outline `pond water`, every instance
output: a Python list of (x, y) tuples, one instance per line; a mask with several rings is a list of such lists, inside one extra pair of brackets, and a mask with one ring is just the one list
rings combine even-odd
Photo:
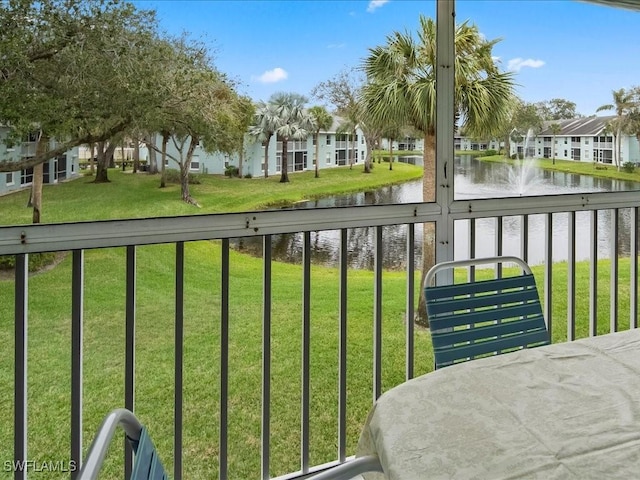
[[(539, 170), (532, 161), (519, 168), (511, 168), (502, 164), (478, 161), (467, 155), (456, 159), (455, 184), (455, 199), (460, 200), (479, 198), (544, 195), (640, 189), (639, 183)], [(296, 204), (296, 208), (341, 207), (345, 206), (420, 202), (422, 198), (422, 181), (418, 180), (399, 185), (383, 187), (373, 192), (364, 192)], [(348, 262), (351, 268), (373, 269), (374, 227), (349, 229), (348, 236)], [(383, 267), (389, 269), (405, 268), (406, 260), (406, 226), (389, 226), (383, 228)], [(312, 260), (314, 264), (338, 265), (340, 231), (311, 232)], [(302, 234), (273, 235), (273, 258), (282, 261), (300, 263), (302, 250)], [(530, 215), (529, 220), (529, 263), (533, 265), (544, 263), (544, 215)], [(476, 257), (495, 255), (496, 219), (477, 219), (476, 224)], [(553, 261), (566, 260), (568, 255), (567, 225), (568, 213), (553, 214)], [(520, 248), (521, 217), (504, 217), (503, 222), (503, 254), (521, 255)], [(576, 260), (589, 259), (590, 212), (577, 212), (576, 217)], [(600, 258), (608, 258), (611, 215), (611, 210), (598, 214), (598, 253)], [(455, 223), (455, 258), (467, 258), (469, 221), (464, 219)], [(630, 252), (630, 240), (631, 210), (622, 210), (619, 217), (620, 253), (624, 255)], [(242, 238), (232, 242), (236, 249), (258, 256), (262, 255), (262, 238)], [(416, 263), (420, 260), (422, 245), (422, 224), (417, 224), (415, 237)], [(421, 158), (405, 157), (405, 162), (421, 164)]]

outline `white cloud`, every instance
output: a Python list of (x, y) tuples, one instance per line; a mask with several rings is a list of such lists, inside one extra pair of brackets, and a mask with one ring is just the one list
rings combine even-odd
[(520, 71), (523, 67), (538, 68), (542, 67), (546, 63), (541, 60), (527, 59), (518, 58), (510, 59), (507, 66), (508, 70), (514, 71), (516, 72)]
[(258, 77), (254, 77), (254, 79), (262, 83), (275, 83), (287, 79), (288, 73), (283, 69), (279, 67), (274, 68), (274, 69), (266, 71)]
[(344, 43), (340, 43), (338, 44), (331, 44), (327, 45), (327, 48), (332, 49), (340, 49), (345, 47), (347, 45)]
[(370, 0), (367, 8), (367, 12), (373, 12), (377, 9), (381, 7), (385, 4), (390, 0)]

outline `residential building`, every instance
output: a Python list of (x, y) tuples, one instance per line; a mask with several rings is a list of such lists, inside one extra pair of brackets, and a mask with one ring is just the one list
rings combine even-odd
[[(44, 163), (43, 174), (43, 183), (48, 184), (53, 184), (78, 175), (79, 168), (78, 159), (78, 149), (75, 148)], [(30, 135), (18, 144), (12, 145), (6, 142), (10, 131), (9, 127), (0, 125), (0, 160), (18, 161), (26, 158), (35, 156), (37, 140), (35, 135)], [(32, 184), (33, 178), (33, 168), (29, 168), (10, 172), (0, 172), (0, 195), (26, 188)], [(50, 145), (51, 149), (56, 146), (56, 141), (52, 139)]]
[[(613, 163), (615, 148), (613, 134), (607, 125), (615, 116), (594, 116), (567, 120), (551, 121), (546, 121), (542, 129), (537, 135), (524, 139), (521, 143), (511, 143), (511, 154), (516, 154), (522, 155), (526, 148), (527, 156), (534, 158), (554, 158), (558, 159), (609, 164)], [(635, 135), (623, 134), (621, 138), (620, 155), (620, 165), (627, 162), (640, 163), (640, 146)], [(552, 127), (554, 123), (559, 125), (560, 129), (554, 134)]]
[[(338, 132), (341, 119), (334, 117), (334, 123), (329, 130), (318, 135), (319, 148), (318, 153), (318, 167), (322, 169), (349, 164), (349, 152), (353, 150), (352, 156), (355, 164), (363, 163), (367, 153), (367, 148), (363, 132), (357, 128), (355, 139), (351, 140), (351, 135)], [(240, 153), (235, 153), (230, 155), (218, 152), (209, 153), (199, 146), (195, 150), (190, 168), (193, 173), (223, 174), (228, 166), (240, 166)], [(316, 148), (314, 136), (309, 134), (305, 139), (288, 141), (288, 171), (293, 172), (311, 170), (315, 169), (315, 154)], [(258, 141), (249, 134), (245, 134), (243, 148), (242, 175), (260, 176), (264, 175), (265, 142)], [(268, 163), (268, 174), (273, 175), (281, 172), (282, 140), (275, 134), (269, 142)], [(167, 145), (168, 156), (180, 158), (178, 145), (171, 139)], [(177, 168), (177, 164), (168, 158), (166, 162), (166, 168)], [(157, 136), (157, 149), (161, 148), (162, 139)], [(141, 158), (145, 158), (146, 153), (141, 153)]]

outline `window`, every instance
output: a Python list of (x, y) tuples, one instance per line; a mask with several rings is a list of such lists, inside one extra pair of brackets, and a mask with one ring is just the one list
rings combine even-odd
[(332, 154), (328, 153), (326, 155), (326, 164), (331, 164), (331, 155)]
[(331, 138), (330, 134), (327, 134), (326, 137), (326, 145), (331, 145)]
[(365, 159), (365, 153), (363, 149), (361, 152), (361, 157), (359, 158), (364, 159)]
[(32, 183), (33, 179), (33, 167), (29, 168), (21, 171), (21, 185), (29, 185)]
[(264, 172), (265, 168), (265, 163), (263, 163), (265, 162), (261, 163), (261, 171)]
[(580, 141), (580, 137), (571, 137), (571, 141), (575, 143), (579, 143)]
[(587, 139), (585, 139), (585, 145), (588, 145), (589, 144), (589, 140)]
[(276, 172), (280, 172), (281, 171), (282, 155), (281, 151), (276, 153)]
[(578, 148), (573, 148), (571, 151), (571, 156), (572, 160), (580, 160), (581, 156), (581, 150)]
[(9, 186), (10, 186), (15, 184), (14, 173), (12, 172), (10, 172), (6, 174), (6, 185)]
[(190, 171), (200, 171), (200, 164), (199, 157), (195, 156), (193, 156), (192, 159), (190, 166)]
[(567, 138), (564, 138), (564, 144), (566, 145), (568, 142)]
[(365, 142), (365, 141), (364, 137), (361, 137), (361, 144), (364, 144)]
[(564, 152), (564, 156), (567, 157), (568, 153), (568, 152), (565, 148)]
[(316, 143), (316, 138), (315, 134), (312, 138), (312, 143), (315, 147)]

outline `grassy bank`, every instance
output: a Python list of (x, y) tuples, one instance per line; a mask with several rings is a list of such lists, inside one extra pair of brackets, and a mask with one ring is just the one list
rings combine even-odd
[[(363, 174), (361, 164), (351, 169), (343, 167), (320, 170), (320, 178), (316, 179), (312, 171), (290, 174), (290, 183), (279, 184), (279, 175), (265, 178), (241, 179), (210, 175), (200, 175), (201, 184), (191, 186), (192, 196), (199, 202), (201, 209), (180, 201), (180, 186), (172, 184), (163, 189), (158, 188), (160, 177), (156, 175), (124, 173), (116, 169), (109, 171), (110, 184), (94, 184), (91, 177), (83, 177), (63, 184), (45, 186), (43, 196), (43, 223), (53, 223), (73, 221), (134, 218), (228, 212), (262, 209), (276, 205), (283, 205), (307, 199), (314, 199), (326, 196), (373, 190), (381, 186), (400, 183), (423, 176), (420, 167), (402, 164), (390, 171), (385, 168), (374, 168), (371, 174)], [(31, 223), (31, 210), (25, 207), (28, 201), (29, 189), (0, 197), (0, 225)]]
[[(220, 250), (217, 242), (194, 242), (186, 245), (185, 298), (185, 427), (184, 432), (185, 478), (216, 478), (219, 427), (220, 335)], [(34, 460), (68, 459), (69, 446), (70, 366), (70, 291), (71, 263), (68, 257), (55, 269), (30, 278), (29, 347), (29, 456)], [(136, 334), (136, 411), (150, 427), (165, 463), (172, 469), (174, 302), (174, 246), (163, 245), (138, 247)], [(261, 260), (231, 252), (229, 441), (231, 478), (259, 478), (262, 295)], [(123, 403), (125, 249), (103, 249), (86, 253), (84, 316), (84, 438), (88, 444), (105, 412)], [(272, 352), (272, 476), (298, 469), (301, 374), (301, 269), (296, 265), (273, 264)], [(331, 460), (336, 456), (338, 325), (338, 271), (332, 268), (314, 267), (312, 275), (311, 321), (311, 459), (315, 464)], [(371, 402), (372, 364), (373, 273), (369, 271), (350, 271), (348, 293), (348, 447), (352, 454)], [(406, 282), (403, 272), (385, 272), (383, 282), (383, 386), (385, 390), (404, 380), (404, 321)], [(566, 340), (566, 263), (554, 265), (553, 336), (555, 342)], [(577, 336), (588, 336), (588, 304), (589, 273), (587, 263), (577, 264)], [(3, 307), (0, 311), (0, 341), (5, 345), (13, 345), (13, 282), (3, 281), (0, 286)], [(0, 458), (9, 459), (12, 454), (12, 387), (0, 391), (0, 403), (6, 412), (0, 424)], [(598, 332), (609, 332), (609, 263), (601, 260), (599, 267)], [(432, 354), (428, 332), (416, 331), (416, 374), (431, 370)], [(628, 327), (629, 262), (620, 261), (620, 328)], [(13, 384), (13, 357), (9, 354), (0, 357), (0, 380), (6, 387)], [(119, 443), (115, 441), (104, 478), (120, 477)], [(533, 269), (542, 287), (542, 268)]]
[[(534, 161), (537, 166), (542, 169), (567, 173), (592, 176), (605, 178), (640, 182), (640, 170), (636, 169), (636, 171), (632, 173), (622, 171), (617, 171), (616, 167), (612, 165), (597, 164), (592, 162), (585, 162), (561, 160), (555, 159), (555, 165), (551, 159), (536, 159), (526, 161)], [(513, 160), (505, 158), (503, 155), (496, 155), (485, 157), (476, 157), (482, 161), (500, 163), (504, 163), (512, 165), (519, 164), (523, 160)]]

